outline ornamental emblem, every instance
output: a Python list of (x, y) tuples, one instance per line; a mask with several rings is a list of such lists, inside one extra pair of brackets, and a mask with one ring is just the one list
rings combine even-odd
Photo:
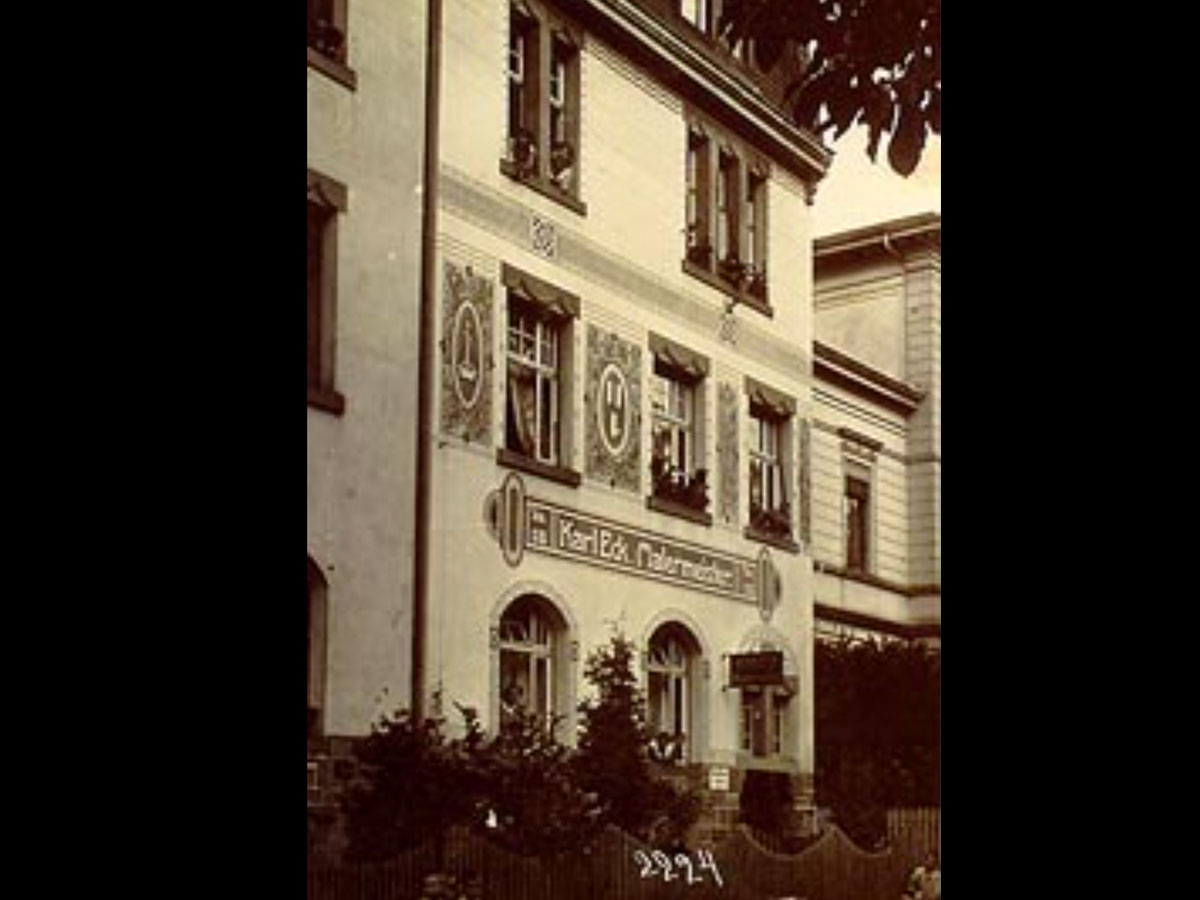
[(778, 569), (774, 564), (767, 548), (763, 547), (759, 554), (757, 562), (758, 603), (760, 617), (764, 624), (769, 624), (782, 596), (782, 580)]
[(452, 344), (451, 368), (455, 393), (464, 410), (471, 410), (479, 400), (483, 381), (483, 331), (478, 312), (473, 302), (462, 302), (455, 315), (451, 334)]
[(606, 450), (614, 457), (620, 457), (625, 451), (629, 438), (631, 419), (628, 383), (624, 372), (616, 363), (610, 362), (603, 369), (598, 383), (599, 400), (596, 405), (598, 434)]

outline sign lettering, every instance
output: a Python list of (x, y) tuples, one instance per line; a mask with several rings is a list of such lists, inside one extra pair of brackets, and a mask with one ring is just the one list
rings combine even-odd
[(757, 603), (759, 568), (755, 560), (701, 548), (557, 507), (531, 498), (526, 498), (528, 525), (525, 531), (526, 548), (530, 550), (592, 563), (634, 575), (701, 589), (749, 603)]

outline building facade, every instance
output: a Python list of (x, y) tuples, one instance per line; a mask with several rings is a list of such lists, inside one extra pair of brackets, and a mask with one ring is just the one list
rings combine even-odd
[(474, 706), (491, 729), (513, 705), (563, 717), (561, 737), (573, 741), (586, 656), (618, 630), (637, 643), (649, 717), (667, 762), (704, 791), (710, 832), (732, 826), (745, 773), (762, 769), (790, 777), (798, 810), (811, 813), (814, 769), (812, 655), (814, 574), (809, 553), (808, 448), (813, 440), (811, 201), (831, 158), (814, 137), (789, 122), (779, 103), (786, 70), (767, 80), (743, 47), (731, 52), (716, 39), (712, 4), (618, 0), (480, 0), (444, 5), (439, 47), (435, 254), (437, 279), (427, 592), (420, 678), (428, 702)]
[(841, 635), (915, 638), (939, 645), (941, 613), (941, 401), (940, 215), (922, 214), (828, 236), (816, 241), (813, 363), (812, 500), (816, 630), (818, 638)]
[(331, 816), (336, 808), (336, 759), (348, 754), (347, 740), (366, 733), (381, 711), (405, 704), (410, 693), (413, 562), (416, 380), (421, 222), (419, 197), (422, 157), (426, 4), (417, 0), (309, 0), (307, 91), (308, 354), (307, 463), (308, 661), (308, 793), (310, 816)]

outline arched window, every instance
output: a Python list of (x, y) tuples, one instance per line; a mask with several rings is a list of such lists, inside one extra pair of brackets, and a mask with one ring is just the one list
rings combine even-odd
[(310, 556), (307, 561), (307, 640), (308, 728), (307, 733), (309, 738), (320, 736), (324, 729), (323, 712), (324, 702), (326, 613), (327, 583), (320, 569)]
[(694, 741), (698, 716), (699, 646), (693, 635), (679, 623), (671, 622), (657, 627), (650, 640), (647, 653), (647, 722), (654, 736), (650, 750), (652, 756), (660, 761), (681, 764), (691, 760), (696, 750)]
[(499, 624), (501, 717), (519, 710), (548, 717), (565, 715), (567, 711), (565, 639), (566, 623), (556, 609), (542, 597), (527, 593), (513, 601), (502, 613)]

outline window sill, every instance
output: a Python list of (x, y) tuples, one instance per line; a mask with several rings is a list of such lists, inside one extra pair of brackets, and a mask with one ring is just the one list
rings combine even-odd
[(496, 460), (498, 464), (547, 479), (571, 487), (578, 487), (581, 482), (581, 474), (575, 470), (543, 463), (505, 448), (498, 448), (496, 452)]
[(323, 410), (337, 416), (341, 416), (344, 412), (345, 406), (344, 396), (339, 392), (333, 389), (308, 386), (307, 397), (308, 406)]
[(564, 206), (582, 216), (587, 216), (587, 205), (569, 192), (563, 190), (539, 174), (525, 175), (511, 162), (502, 158), (500, 162), (500, 171), (509, 178)]
[(651, 495), (646, 498), (646, 505), (649, 509), (706, 526), (711, 526), (712, 518), (710, 514), (667, 499)]
[(704, 267), (698, 265), (685, 258), (682, 262), (682, 270), (687, 274), (703, 282), (709, 286), (723, 293), (744, 305), (769, 318), (773, 318), (773, 310), (767, 301), (741, 289), (735, 288), (731, 284)]
[(333, 80), (342, 84), (351, 90), (357, 90), (357, 73), (343, 63), (316, 50), (311, 47), (307, 47), (307, 66), (320, 72)]
[(745, 538), (776, 547), (792, 554), (797, 554), (801, 551), (799, 545), (789, 536), (785, 537), (747, 525), (742, 533)]

